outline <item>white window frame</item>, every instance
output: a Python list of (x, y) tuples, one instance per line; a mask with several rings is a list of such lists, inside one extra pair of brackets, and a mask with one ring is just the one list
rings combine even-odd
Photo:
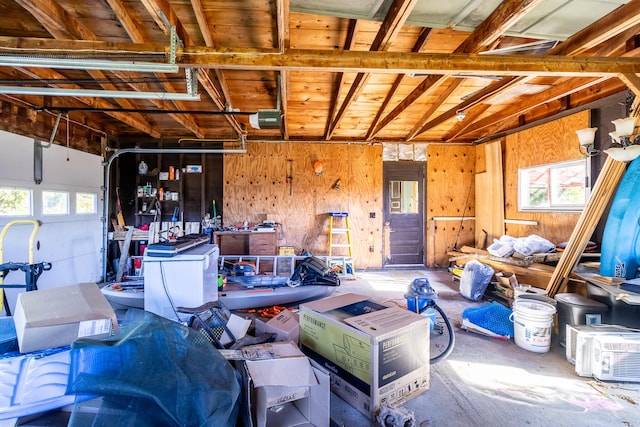
[[(87, 192), (77, 191), (74, 198), (75, 206), (75, 214), (80, 215), (92, 215), (97, 214), (98, 204), (98, 197), (97, 193), (91, 192)], [(78, 198), (82, 196), (88, 196), (92, 197), (92, 206), (93, 210), (89, 212), (80, 212), (80, 206)]]
[[(66, 216), (70, 215), (70, 192), (65, 190), (46, 189), (42, 191), (42, 216)], [(47, 193), (56, 194), (60, 194), (65, 196), (65, 201), (64, 212), (48, 212), (45, 205), (46, 197)]]
[[(518, 169), (518, 210), (522, 212), (581, 212), (584, 208), (589, 197), (590, 191), (588, 184), (590, 182), (589, 163), (587, 159), (577, 159), (568, 161), (523, 167)], [(584, 169), (585, 179), (582, 187), (584, 191), (584, 202), (579, 204), (555, 204), (552, 199), (548, 205), (542, 206), (531, 206), (529, 203), (530, 189), (528, 175), (531, 170), (545, 168), (549, 168), (551, 171), (569, 167), (579, 167)], [(549, 184), (553, 187), (553, 181)]]
[(0, 190), (17, 191), (23, 191), (28, 193), (28, 204), (29, 204), (27, 213), (17, 213), (19, 212), (4, 213), (0, 212), (0, 217), (13, 217), (17, 218), (32, 217), (34, 209), (34, 203), (33, 190), (29, 188), (24, 187), (19, 187), (4, 185), (0, 185)]

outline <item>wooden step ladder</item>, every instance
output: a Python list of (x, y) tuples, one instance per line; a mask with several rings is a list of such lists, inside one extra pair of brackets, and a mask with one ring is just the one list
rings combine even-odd
[[(353, 257), (352, 245), (350, 231), (349, 221), (349, 217), (347, 212), (329, 212), (330, 219), (329, 226), (329, 256), (333, 256), (333, 248), (347, 248), (349, 257)], [(338, 228), (334, 227), (334, 218), (344, 218), (344, 228)], [(334, 243), (334, 235), (346, 235), (346, 243), (344, 243), (344, 239), (340, 239), (342, 243)]]

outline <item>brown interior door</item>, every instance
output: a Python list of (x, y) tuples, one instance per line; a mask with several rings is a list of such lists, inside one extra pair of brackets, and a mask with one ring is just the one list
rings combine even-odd
[(424, 184), (425, 162), (385, 162), (383, 167), (384, 181), (384, 220), (388, 242), (385, 246), (384, 261), (384, 266), (403, 265), (424, 265)]

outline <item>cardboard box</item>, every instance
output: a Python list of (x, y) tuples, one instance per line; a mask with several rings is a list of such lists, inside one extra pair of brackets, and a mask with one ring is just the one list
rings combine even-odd
[(97, 338), (109, 336), (112, 330), (116, 331), (118, 326), (116, 316), (111, 306), (95, 283), (84, 283), (74, 285), (20, 293), (17, 299), (14, 319), (19, 349), (23, 353), (69, 345), (78, 338), (91, 336)]
[(299, 318), (298, 314), (290, 310), (284, 310), (268, 321), (266, 322), (256, 318), (255, 321), (255, 329), (257, 334), (274, 333), (276, 334), (275, 341), (291, 341), (297, 344), (299, 341)]
[(518, 286), (518, 282), (515, 273), (511, 272), (502, 271), (495, 274), (496, 279), (497, 279), (499, 284), (504, 287), (508, 289), (509, 288), (513, 289)]
[(330, 372), (332, 391), (361, 412), (373, 419), (381, 406), (402, 403), (428, 390), (430, 361), (429, 320), (425, 317), (396, 306), (389, 306), (370, 300), (364, 296), (350, 293), (314, 301), (300, 305), (300, 344), (302, 351)]
[(258, 427), (329, 426), (330, 416), (330, 374), (316, 364), (303, 354), (296, 345), (290, 342), (281, 342), (247, 347), (242, 353), (251, 360), (240, 361), (239, 368), (243, 381), (243, 403), (245, 407), (241, 410), (243, 425), (247, 427)]

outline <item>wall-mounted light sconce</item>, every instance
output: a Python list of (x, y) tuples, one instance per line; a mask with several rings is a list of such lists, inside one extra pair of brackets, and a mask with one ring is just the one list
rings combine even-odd
[(458, 121), (462, 121), (466, 118), (466, 114), (465, 111), (461, 110), (458, 110), (456, 113), (456, 118)]
[(334, 184), (333, 184), (331, 188), (337, 191), (339, 191), (341, 188), (341, 179), (337, 179)]
[(640, 145), (636, 145), (637, 137), (639, 135), (635, 133), (635, 125), (636, 117), (627, 117), (612, 121), (616, 128), (614, 132), (609, 133), (615, 145), (604, 151), (615, 160), (626, 162), (633, 160), (640, 155)]
[(576, 131), (577, 136), (579, 141), (579, 147), (580, 153), (586, 156), (592, 156), (598, 153), (599, 151), (594, 149), (595, 134), (598, 128), (594, 127), (592, 128), (588, 128), (577, 130)]

